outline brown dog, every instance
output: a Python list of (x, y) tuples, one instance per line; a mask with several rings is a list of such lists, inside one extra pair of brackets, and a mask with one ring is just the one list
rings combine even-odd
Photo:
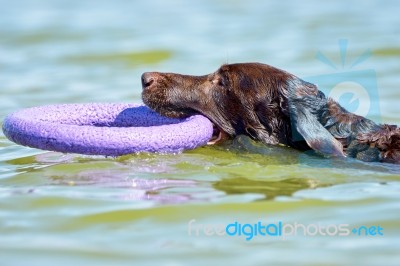
[(201, 76), (193, 76), (170, 73), (147, 72), (142, 75), (142, 82), (143, 90), (142, 97), (145, 104), (163, 115), (170, 117), (184, 117), (199, 113), (209, 118), (217, 128), (217, 137), (213, 143), (225, 140), (224, 136), (233, 137), (240, 134), (244, 134), (270, 145), (282, 144), (302, 150), (312, 149), (326, 155), (354, 157), (364, 161), (376, 161), (394, 163), (400, 163), (400, 130), (397, 126), (384, 124), (379, 125), (368, 119), (348, 112), (332, 99), (327, 98), (315, 85), (302, 80), (294, 75), (268, 65), (257, 63), (225, 64), (212, 74)]

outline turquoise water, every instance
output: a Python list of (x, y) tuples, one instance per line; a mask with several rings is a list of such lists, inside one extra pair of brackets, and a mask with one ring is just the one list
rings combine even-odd
[[(118, 265), (216, 265), (224, 263), (237, 265), (400, 265), (400, 168), (394, 165), (368, 164), (353, 160), (329, 160), (282, 147), (267, 147), (243, 137), (219, 147), (205, 147), (175, 155), (143, 154), (112, 158), (48, 152), (15, 145), (0, 134), (0, 255), (2, 265)], [(165, 71), (192, 74), (210, 73), (223, 63), (258, 61), (280, 67), (301, 77), (312, 77), (328, 88), (343, 82), (352, 82), (377, 91), (371, 99), (370, 117), (384, 122), (400, 124), (399, 112), (400, 30), (399, 4), (395, 1), (351, 4), (346, 1), (293, 3), (286, 1), (133, 1), (49, 1), (1, 1), (0, 32), (0, 122), (8, 113), (24, 108), (47, 104), (93, 102), (141, 102), (140, 74), (146, 71)], [(346, 223), (351, 230), (361, 226), (383, 228), (383, 235), (362, 231), (344, 236), (315, 235), (279, 236), (256, 236), (248, 241), (245, 236), (218, 236), (205, 227), (217, 228), (218, 223), (225, 226), (236, 221), (242, 223), (303, 224), (324, 227), (335, 233), (335, 226)], [(318, 53), (329, 59), (324, 61)]]

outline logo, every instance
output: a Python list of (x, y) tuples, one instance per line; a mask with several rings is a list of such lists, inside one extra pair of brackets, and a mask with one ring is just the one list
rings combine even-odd
[(379, 99), (377, 84), (377, 79), (375, 70), (371, 69), (361, 69), (361, 64), (367, 60), (371, 55), (371, 51), (367, 50), (353, 60), (348, 60), (348, 40), (342, 38), (339, 42), (339, 51), (340, 63), (335, 63), (335, 60), (330, 58), (321, 52), (317, 52), (316, 59), (331, 68), (332, 72), (320, 75), (304, 77), (302, 79), (317, 85), (319, 90), (323, 92), (326, 97), (332, 98), (348, 111), (378, 122), (380, 116)]
[(187, 231), (188, 236), (193, 237), (198, 237), (202, 236), (211, 237), (240, 237), (248, 241), (249, 241), (255, 238), (273, 238), (285, 240), (290, 237), (302, 236), (305, 237), (313, 237), (317, 236), (328, 237), (380, 237), (384, 236), (384, 228), (379, 225), (370, 225), (352, 226), (346, 223), (336, 224), (317, 224), (319, 223), (306, 224), (297, 222), (287, 223), (280, 221), (267, 222), (260, 220), (254, 223), (243, 223), (235, 221), (225, 224), (211, 224), (199, 223), (196, 219), (192, 219), (188, 222)]

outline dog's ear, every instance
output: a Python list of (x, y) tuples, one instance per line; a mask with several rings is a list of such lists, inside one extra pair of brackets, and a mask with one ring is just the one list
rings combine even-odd
[(309, 147), (323, 154), (344, 157), (343, 148), (342, 144), (331, 135), (327, 129), (325, 129), (319, 121), (319, 117), (326, 107), (327, 100), (322, 92), (319, 91), (315, 85), (300, 80), (296, 80), (288, 85), (288, 92), (287, 97), (289, 110), (288, 111), (292, 127), (292, 137), (293, 141), (300, 141), (305, 140)]

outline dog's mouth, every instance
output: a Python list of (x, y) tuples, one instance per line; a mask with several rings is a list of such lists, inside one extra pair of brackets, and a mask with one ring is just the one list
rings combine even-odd
[(208, 141), (207, 145), (215, 145), (220, 144), (229, 139), (230, 137), (226, 132), (221, 129), (215, 124), (213, 122), (213, 133), (212, 138)]

